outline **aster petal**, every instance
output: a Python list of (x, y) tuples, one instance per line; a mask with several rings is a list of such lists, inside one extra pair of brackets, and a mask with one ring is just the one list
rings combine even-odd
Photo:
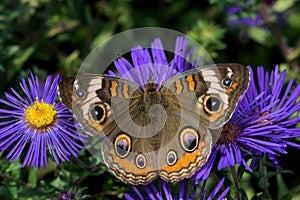
[[(35, 98), (32, 98), (32, 95), (30, 94), (30, 90), (27, 86), (27, 84), (24, 78), (23, 77), (20, 83), (20, 86), (22, 90), (26, 96), (26, 99), (28, 99), (28, 102), (34, 102), (36, 97), (35, 95)], [(34, 90), (33, 86), (32, 89)], [(34, 92), (33, 90), (32, 92)]]
[(226, 196), (230, 190), (230, 187), (229, 186), (227, 187), (226, 188), (220, 195), (217, 199), (217, 200), (221, 200), (225, 199)]
[[(0, 130), (4, 132), (1, 132), (0, 137), (3, 141), (0, 143), (0, 147), (4, 148), (5, 149), (9, 146), (20, 136), (22, 136), (24, 130), (25, 133), (26, 129), (22, 124), (19, 124), (15, 126), (14, 125), (8, 126)], [(7, 138), (9, 137), (14, 137), (12, 138)]]
[(194, 53), (195, 49), (194, 47), (190, 49), (189, 54), (189, 61), (187, 70), (190, 70), (195, 68), (198, 67), (199, 64), (202, 58), (203, 57), (200, 57), (196, 60), (194, 62), (193, 58), (194, 60)]
[(300, 145), (293, 142), (285, 141), (286, 144), (290, 146), (295, 148), (300, 149)]
[(188, 179), (182, 179), (184, 180), (180, 181), (180, 186), (179, 197), (177, 198), (182, 199), (188, 199), (187, 194), (188, 196)]
[(166, 56), (164, 51), (163, 46), (160, 39), (155, 39), (151, 44), (151, 51), (154, 62), (154, 67), (150, 68), (153, 70), (154, 80), (159, 84), (167, 80), (171, 77), (178, 73), (178, 72), (171, 67), (168, 67), (168, 64)]
[(277, 110), (282, 108), (283, 107), (283, 103), (284, 103), (293, 85), (294, 81), (295, 80), (291, 79), (288, 84), (285, 90), (285, 92), (281, 99), (281, 100), (278, 105), (276, 109), (277, 109)]
[(168, 64), (167, 58), (165, 54), (163, 46), (161, 40), (158, 38), (156, 38), (151, 44), (151, 51), (153, 59), (155, 64), (159, 64), (166, 65)]
[[(22, 136), (20, 134), (18, 140), (16, 141), (18, 141), (10, 151), (7, 155), (6, 157), (11, 159), (9, 160), (11, 161), (16, 161), (19, 157), (22, 151), (27, 143), (31, 137), (31, 134), (29, 132), (25, 132)], [(13, 140), (12, 140), (13, 142), (15, 141)]]
[(297, 117), (296, 117), (292, 119), (280, 122), (278, 124), (284, 127), (289, 126), (295, 125), (299, 123), (300, 119), (300, 116), (299, 116)]
[(186, 60), (185, 58), (187, 53), (188, 41), (186, 38), (182, 37), (177, 37), (176, 40), (175, 48), (174, 53), (174, 62), (171, 63), (170, 66), (179, 72), (187, 71), (186, 70)]
[(214, 162), (218, 152), (218, 148), (220, 147), (214, 146), (212, 149), (211, 153), (206, 163), (202, 166), (200, 170), (193, 175), (193, 179), (195, 180), (196, 185), (198, 185), (201, 180), (206, 180), (210, 174)]
[(130, 195), (126, 193), (124, 194), (124, 198), (126, 198), (128, 200), (136, 200), (130, 196), (132, 195)]
[[(283, 71), (280, 75), (279, 79), (276, 81), (274, 81), (274, 83), (272, 91), (272, 97), (271, 101), (274, 101), (278, 99), (280, 95), (280, 93), (284, 84), (284, 80), (286, 75), (286, 71)], [(277, 76), (277, 73), (276, 74)]]
[(139, 79), (139, 83), (143, 83), (140, 85), (144, 86), (144, 85), (148, 80), (149, 76), (150, 78), (150, 74), (153, 75), (152, 71), (151, 70), (150, 72), (151, 68), (142, 70), (142, 68), (144, 68), (152, 64), (152, 63), (149, 51), (147, 49), (143, 49), (141, 46), (137, 46), (137, 47), (132, 49), (131, 54), (132, 60), (136, 70), (138, 71), (137, 74), (140, 74), (136, 77)]
[(5, 100), (1, 99), (1, 103), (7, 104), (6, 105), (17, 109), (21, 109), (22, 107), (17, 99), (8, 93), (5, 92), (4, 95), (5, 93), (5, 98), (6, 98), (11, 102), (9, 102)]
[(158, 191), (153, 182), (151, 182), (150, 185), (151, 189), (155, 192), (157, 199), (162, 200), (163, 200), (163, 198), (159, 192)]
[(162, 186), (165, 196), (167, 200), (172, 200), (172, 197), (169, 185), (168, 184), (168, 183), (162, 180), (161, 179), (162, 185)]
[(114, 63), (118, 71), (121, 75), (123, 77), (133, 81), (137, 83), (142, 86), (143, 85), (143, 81), (140, 76), (141, 75), (137, 74), (131, 73), (134, 68), (127, 60), (121, 57), (117, 60), (114, 61)]
[[(251, 138), (243, 139), (245, 138), (241, 138), (240, 137), (239, 142), (241, 142), (246, 146), (248, 146), (257, 150), (261, 152), (272, 153), (270, 154), (275, 154), (275, 152), (274, 152), (268, 148), (264, 147), (258, 144), (260, 144), (265, 145), (271, 148), (272, 146), (272, 149), (275, 149), (275, 146), (274, 148), (273, 145), (277, 145), (277, 147), (282, 147), (282, 145), (271, 143), (273, 142), (268, 142), (255, 139)], [(280, 149), (278, 148), (276, 148), (276, 149)]]
[(134, 191), (138, 196), (140, 200), (143, 200), (144, 199), (140, 192), (139, 191), (137, 187), (134, 186), (132, 187)]
[[(218, 184), (213, 190), (208, 197), (207, 200), (212, 199), (214, 198), (221, 188), (222, 187), (225, 180), (225, 178), (222, 178), (220, 182)], [(229, 188), (228, 186), (227, 188)]]

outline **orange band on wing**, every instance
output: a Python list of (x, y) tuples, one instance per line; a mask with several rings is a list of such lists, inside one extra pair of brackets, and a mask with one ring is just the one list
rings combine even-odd
[(176, 94), (181, 94), (183, 90), (183, 87), (180, 78), (179, 80), (176, 80), (175, 84), (176, 88), (176, 92), (175, 90)]
[[(204, 145), (204, 143), (205, 142), (201, 141), (197, 149), (191, 153), (185, 153), (179, 157), (178, 161), (172, 166), (166, 166), (161, 169), (163, 171), (167, 172), (168, 174), (171, 173), (178, 172), (185, 168), (187, 169), (191, 164), (191, 163), (195, 163), (197, 159), (201, 154), (202, 153), (201, 151)], [(206, 159), (202, 159), (203, 163), (206, 162)]]
[(193, 75), (190, 75), (186, 77), (187, 82), (188, 80), (189, 89), (190, 91), (194, 91), (195, 87), (195, 82), (193, 78)]
[(129, 98), (129, 92), (128, 94), (129, 89), (127, 84), (123, 84), (123, 88), (122, 93), (125, 98)]
[(238, 86), (239, 85), (235, 82), (233, 82), (231, 86), (231, 88), (236, 89)]
[(111, 83), (110, 92), (113, 97), (117, 96), (117, 89), (118, 83), (115, 81), (111, 81)]

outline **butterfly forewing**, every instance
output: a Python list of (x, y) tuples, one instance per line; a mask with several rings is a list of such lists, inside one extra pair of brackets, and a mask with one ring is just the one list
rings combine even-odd
[(247, 90), (249, 83), (249, 70), (244, 66), (237, 64), (218, 64), (216, 65), (208, 66), (187, 71), (183, 73), (173, 77), (164, 83), (161, 88), (161, 93), (165, 95), (169, 99), (167, 94), (171, 92), (177, 96), (181, 103), (182, 110), (189, 112), (191, 116), (199, 116), (199, 121), (206, 127), (214, 129), (218, 129), (224, 125), (230, 118), (235, 109), (236, 105), (243, 93)]

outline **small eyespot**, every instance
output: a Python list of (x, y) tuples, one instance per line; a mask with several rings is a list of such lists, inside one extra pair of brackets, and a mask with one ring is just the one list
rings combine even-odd
[(167, 164), (170, 166), (172, 166), (177, 162), (178, 158), (178, 157), (175, 151), (174, 150), (170, 150), (167, 155)]
[(79, 88), (75, 89), (75, 94), (77, 98), (81, 99), (85, 98), (86, 94), (86, 93), (83, 89)]
[(180, 134), (180, 143), (183, 149), (188, 152), (192, 152), (198, 147), (199, 141), (199, 135), (196, 130), (195, 130), (192, 128), (186, 128), (182, 130)]
[(146, 158), (143, 154), (139, 153), (136, 157), (135, 159), (136, 165), (139, 169), (144, 169), (145, 168), (147, 163), (146, 162)]
[(131, 149), (131, 139), (128, 135), (124, 133), (120, 133), (115, 139), (114, 142), (114, 146), (115, 152), (120, 158), (124, 158), (127, 157)]
[(221, 100), (220, 102), (219, 98), (211, 96), (207, 96), (205, 99), (204, 103), (205, 107), (206, 108), (208, 112), (216, 112), (220, 110), (221, 106)]
[(231, 69), (230, 69), (227, 75), (227, 77), (231, 79), (232, 78), (234, 74)]
[(100, 104), (96, 104), (95, 106), (94, 104), (94, 108), (93, 106), (91, 110), (90, 108), (90, 113), (93, 120), (101, 123), (102, 122), (104, 121), (106, 115), (106, 111), (104, 105)]
[(232, 83), (232, 80), (228, 78), (227, 78), (223, 80), (223, 85), (227, 87), (230, 87)]

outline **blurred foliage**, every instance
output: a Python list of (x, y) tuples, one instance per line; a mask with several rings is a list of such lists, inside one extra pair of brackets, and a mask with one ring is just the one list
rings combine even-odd
[[(277, 63), (281, 66), (280, 70), (287, 69), (288, 76), (299, 80), (300, 42), (299, 32), (300, 28), (300, 4), (295, 0), (280, 0), (276, 1), (268, 0), (239, 1), (235, 0), (186, 1), (176, 0), (156, 0), (152, 1), (132, 0), (102, 0), (98, 1), (70, 0), (1, 0), (0, 5), (0, 74), (1, 78), (0, 83), (1, 95), (23, 77), (27, 77), (30, 70), (41, 77), (58, 73), (65, 77), (76, 73), (83, 59), (98, 43), (120, 32), (137, 27), (154, 26), (173, 29), (185, 33), (200, 43), (208, 52), (216, 62), (236, 62), (253, 66), (262, 65), (269, 69), (273, 68)], [(130, 192), (131, 188), (115, 178), (87, 152), (81, 152), (78, 159), (58, 166), (53, 162), (49, 161), (47, 169), (38, 169), (22, 168), (20, 163), (10, 163), (1, 156), (0, 165), (0, 199), (48, 199), (57, 197), (62, 193), (75, 190), (82, 194), (80, 198), (93, 199), (103, 199), (122, 198), (124, 192)], [(299, 152), (293, 150), (287, 155), (280, 158), (282, 166), (278, 169), (265, 164), (269, 174), (260, 174), (259, 169), (254, 176), (242, 172), (240, 176), (246, 176), (241, 183), (245, 191), (241, 191), (246, 199), (262, 199), (262, 193), (265, 186), (260, 184), (267, 180), (271, 198), (286, 199), (300, 199), (300, 163), (298, 158)], [(234, 7), (241, 7), (240, 11), (232, 13), (229, 11)], [(233, 186), (230, 194), (234, 197)], [(258, 22), (252, 24), (258, 16)]]

